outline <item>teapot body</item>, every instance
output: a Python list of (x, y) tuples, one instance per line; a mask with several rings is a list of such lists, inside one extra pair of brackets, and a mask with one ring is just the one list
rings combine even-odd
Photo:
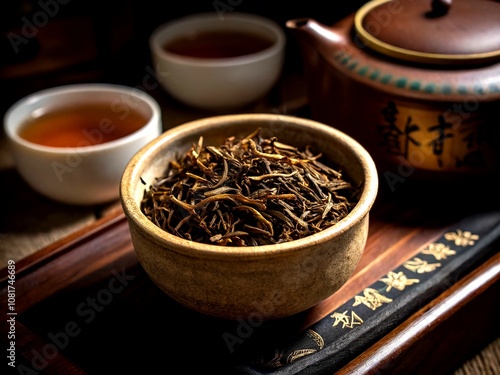
[(327, 30), (333, 34), (326, 38), (315, 32), (319, 25), (313, 20), (302, 21), (300, 37), (303, 52), (307, 93), (312, 116), (317, 120), (334, 126), (357, 139), (372, 155), (384, 180), (393, 185), (408, 179), (430, 179), (483, 177), (500, 170), (500, 63), (492, 63), (469, 67), (433, 66), (401, 61), (393, 58), (382, 56), (356, 40), (352, 28), (354, 14)]

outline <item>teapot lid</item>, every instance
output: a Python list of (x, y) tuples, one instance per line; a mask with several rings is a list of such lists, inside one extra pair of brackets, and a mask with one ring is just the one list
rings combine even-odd
[(362, 42), (374, 50), (389, 56), (411, 61), (418, 62), (447, 64), (452, 63), (476, 63), (500, 60), (500, 3), (492, 0), (371, 0), (359, 9), (356, 13), (354, 22), (357, 35)]

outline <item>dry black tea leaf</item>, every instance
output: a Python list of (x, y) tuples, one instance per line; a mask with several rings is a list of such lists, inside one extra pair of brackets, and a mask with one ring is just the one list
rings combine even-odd
[(203, 137), (179, 160), (172, 161), (166, 169), (166, 175), (161, 177), (146, 190), (141, 205), (142, 212), (157, 226), (170, 233), (185, 239), (203, 243), (230, 246), (254, 246), (286, 242), (306, 237), (338, 223), (350, 212), (356, 203), (360, 187), (354, 186), (337, 170), (320, 161), (322, 154), (314, 154), (309, 146), (301, 149), (279, 142), (277, 138), (263, 138), (260, 129), (244, 138), (229, 137), (221, 146), (203, 146)]

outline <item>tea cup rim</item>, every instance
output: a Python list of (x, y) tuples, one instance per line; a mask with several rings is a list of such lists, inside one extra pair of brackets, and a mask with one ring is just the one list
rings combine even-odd
[[(5, 133), (10, 140), (27, 148), (42, 152), (57, 154), (64, 154), (74, 151), (80, 154), (85, 154), (110, 150), (127, 144), (140, 137), (143, 133), (148, 132), (148, 128), (152, 125), (157, 124), (161, 118), (161, 109), (157, 101), (147, 93), (137, 88), (119, 84), (103, 83), (79, 83), (56, 86), (39, 90), (27, 95), (13, 103), (5, 112), (3, 120)], [(18, 111), (22, 111), (24, 107), (30, 104), (49, 97), (55, 97), (68, 94), (91, 93), (93, 92), (106, 92), (127, 95), (140, 100), (152, 111), (146, 123), (138, 129), (131, 133), (116, 139), (106, 142), (79, 146), (59, 147), (43, 145), (26, 140), (19, 135), (19, 130), (23, 122), (13, 122), (12, 117)]]
[[(203, 21), (211, 22), (215, 21), (223, 23), (219, 18), (216, 12), (203, 12), (185, 16), (172, 20), (166, 22), (157, 26), (151, 34), (149, 38), (150, 49), (163, 58), (179, 64), (197, 66), (218, 67), (240, 65), (264, 59), (279, 52), (284, 48), (286, 41), (286, 36), (284, 32), (275, 21), (265, 17), (250, 13), (234, 13), (223, 16), (231, 21), (240, 21), (251, 22), (257, 25), (261, 29), (265, 28), (272, 33), (275, 38), (272, 45), (260, 51), (253, 53), (234, 57), (214, 58), (204, 58), (185, 56), (166, 51), (162, 46), (165, 42), (162, 35), (175, 28), (183, 25), (194, 24)], [(202, 30), (218, 30), (218, 28), (207, 27)]]

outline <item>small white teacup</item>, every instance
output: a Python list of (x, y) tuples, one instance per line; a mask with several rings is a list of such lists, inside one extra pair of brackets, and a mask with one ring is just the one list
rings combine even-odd
[(286, 37), (282, 27), (270, 19), (253, 14), (241, 13), (225, 14), (222, 20), (216, 12), (195, 14), (179, 18), (158, 26), (150, 36), (149, 43), (153, 62), (162, 87), (174, 98), (192, 107), (215, 112), (244, 107), (264, 97), (276, 84), (280, 77), (284, 62)]
[(118, 85), (97, 83), (60, 86), (40, 91), (27, 96), (12, 105), (7, 111), (4, 117), (4, 127), (18, 172), (33, 189), (50, 198), (64, 203), (80, 205), (102, 204), (119, 198), (119, 186), (121, 177), (125, 167), (131, 158), (139, 149), (162, 133), (161, 109), (158, 104), (151, 96), (136, 88)]

